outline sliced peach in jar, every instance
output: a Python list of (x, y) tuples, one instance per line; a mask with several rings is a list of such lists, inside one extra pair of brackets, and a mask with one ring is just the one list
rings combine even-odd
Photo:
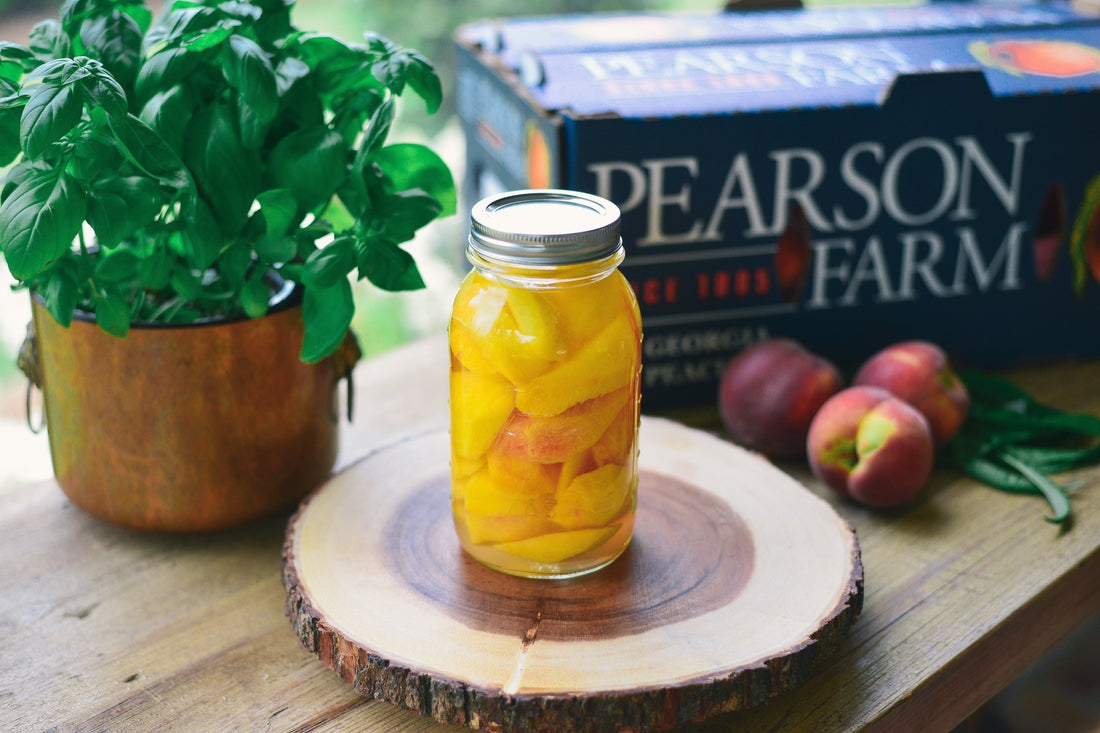
[(604, 433), (627, 400), (627, 388), (622, 388), (570, 407), (560, 414), (548, 416), (517, 414), (500, 434), (496, 450), (533, 463), (559, 463), (591, 447)]
[(598, 547), (612, 537), (619, 528), (619, 524), (609, 527), (555, 532), (514, 541), (496, 544), (495, 548), (508, 554), (541, 563), (558, 563)]
[(550, 304), (558, 315), (558, 324), (570, 347), (576, 348), (596, 336), (599, 331), (604, 328), (615, 314), (623, 310), (625, 301), (622, 292), (621, 275), (618, 279), (612, 275), (595, 282), (577, 286), (548, 289), (544, 294), (545, 301)]
[(631, 317), (621, 311), (606, 327), (568, 358), (545, 373), (529, 381), (516, 383), (516, 406), (521, 412), (533, 415), (558, 415), (573, 406), (628, 385), (640, 369), (640, 357), (637, 339)]
[(559, 361), (565, 356), (566, 347), (558, 325), (559, 316), (540, 293), (506, 286), (505, 291), (508, 310), (511, 314), (515, 327), (516, 338), (522, 342), (530, 354), (549, 361)]
[(636, 403), (627, 403), (620, 411), (592, 448), (593, 458), (597, 466), (612, 465), (625, 465), (632, 457), (632, 452), (636, 450), (635, 434), (636, 426)]
[(453, 449), (457, 455), (465, 457), (476, 457), (485, 453), (505, 427), (514, 410), (514, 392), (511, 384), (506, 380), (493, 374), (488, 375), (466, 370), (450, 371), (451, 417), (451, 436)]
[(537, 535), (546, 532), (551, 525), (548, 518), (554, 499), (554, 493), (524, 492), (511, 485), (503, 485), (494, 480), (486, 470), (471, 477), (466, 483), (463, 515), (470, 540), (476, 544), (511, 541)]
[(486, 465), (489, 475), (497, 485), (509, 488), (522, 494), (539, 494), (552, 493), (556, 490), (561, 467), (557, 464), (549, 464), (531, 463), (513, 454), (494, 447), (488, 452)]
[(607, 465), (577, 477), (566, 487), (558, 491), (556, 503), (550, 515), (551, 520), (569, 529), (603, 526), (621, 514), (633, 488), (632, 476), (633, 472), (616, 465)]
[(496, 371), (496, 367), (482, 349), (478, 339), (474, 336), (468, 327), (456, 320), (452, 320), (449, 329), (449, 341), (451, 354), (459, 366), (468, 370), (483, 373), (491, 373)]

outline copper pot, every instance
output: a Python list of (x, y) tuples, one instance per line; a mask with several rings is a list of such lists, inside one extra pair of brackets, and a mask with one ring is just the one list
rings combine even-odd
[(234, 527), (288, 510), (329, 474), (336, 458), (338, 431), (335, 387), (358, 357), (357, 349), (344, 370), (330, 358), (313, 365), (299, 361), (303, 330), (300, 303), (293, 299), (273, 308), (265, 318), (182, 325), (136, 325), (123, 340), (105, 333), (88, 314), (77, 314), (69, 328), (61, 327), (47, 311), (40, 297), (32, 296), (35, 359), (42, 392), (53, 466), (59, 486), (74, 504), (112, 523), (144, 530), (191, 532)]

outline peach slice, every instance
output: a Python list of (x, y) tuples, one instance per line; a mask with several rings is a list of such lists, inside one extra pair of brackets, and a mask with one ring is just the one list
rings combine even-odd
[(511, 383), (495, 374), (486, 375), (470, 370), (450, 371), (451, 418), (452, 443), (456, 454), (465, 457), (476, 457), (485, 453), (506, 425), (514, 409), (514, 394)]
[(564, 527), (571, 529), (604, 526), (621, 512), (632, 487), (629, 479), (632, 473), (617, 465), (607, 465), (579, 476), (557, 493), (557, 501), (550, 515), (550, 519)]
[(546, 416), (557, 415), (574, 406), (628, 385), (639, 369), (640, 357), (636, 334), (631, 317), (622, 311), (594, 337), (578, 349), (574, 354), (545, 373), (529, 381), (517, 383), (516, 406), (523, 413)]
[(486, 470), (471, 477), (466, 483), (463, 515), (471, 542), (481, 544), (519, 540), (552, 531), (553, 526), (547, 518), (554, 501), (553, 493), (526, 492), (517, 490), (514, 486), (503, 485), (494, 480)]
[(628, 402), (615, 417), (607, 429), (592, 448), (592, 454), (597, 466), (626, 464), (635, 445), (635, 405)]
[(627, 397), (627, 388), (621, 388), (614, 391), (573, 406), (558, 415), (546, 416), (517, 414), (500, 435), (496, 449), (527, 462), (547, 464), (561, 462), (589, 448), (602, 436), (621, 409)]
[(515, 332), (517, 338), (528, 354), (550, 361), (559, 361), (565, 356), (566, 350), (564, 341), (558, 325), (558, 316), (547, 302), (540, 294), (522, 289), (505, 287), (507, 306), (516, 326)]
[(449, 330), (449, 341), (451, 353), (460, 366), (468, 370), (483, 373), (491, 373), (496, 372), (496, 368), (487, 355), (483, 352), (479, 341), (465, 325), (456, 320), (452, 320)]
[(542, 296), (558, 315), (558, 323), (570, 347), (575, 349), (596, 336), (608, 323), (613, 315), (623, 310), (625, 301), (624, 288), (628, 287), (621, 276), (617, 277), (613, 275), (596, 282), (580, 286), (549, 289)]
[(545, 534), (520, 540), (496, 544), (495, 548), (511, 555), (542, 563), (558, 563), (599, 546), (614, 535), (620, 524), (605, 528), (583, 529)]
[(530, 494), (552, 493), (556, 490), (561, 469), (560, 465), (531, 463), (511, 453), (491, 448), (487, 456), (487, 467), (489, 475), (497, 485), (510, 488), (519, 493)]

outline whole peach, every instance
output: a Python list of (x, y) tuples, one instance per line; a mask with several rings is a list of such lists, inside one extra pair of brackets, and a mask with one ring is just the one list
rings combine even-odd
[(969, 411), (970, 399), (968, 391), (951, 367), (943, 350), (936, 345), (925, 341), (906, 341), (885, 348), (868, 359), (858, 371), (853, 381), (854, 385), (881, 387), (917, 408), (928, 419), (936, 446), (944, 444), (956, 434)]
[(815, 415), (807, 437), (807, 456), (814, 475), (833, 490), (874, 508), (884, 508), (910, 501), (928, 481), (934, 463), (934, 445), (928, 422), (918, 410), (885, 390), (877, 387), (857, 386), (841, 391), (828, 400)]
[(772, 457), (802, 456), (810, 423), (820, 406), (843, 386), (840, 373), (831, 362), (810, 352), (792, 339), (775, 338), (755, 343), (735, 356), (724, 370), (719, 389), (719, 410), (723, 423), (734, 441)]

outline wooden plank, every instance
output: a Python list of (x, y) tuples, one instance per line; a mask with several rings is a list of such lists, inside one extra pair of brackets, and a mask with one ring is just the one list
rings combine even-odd
[[(300, 646), (284, 614), (278, 557), (287, 518), (242, 531), (200, 538), (148, 536), (111, 528), (73, 508), (51, 482), (12, 490), (0, 498), (0, 730), (120, 730), (122, 721), (140, 721), (139, 729), (406, 731), (421, 733), (455, 731), (383, 703), (367, 702)], [(867, 587), (863, 612), (836, 656), (799, 689), (783, 693), (758, 710), (719, 716), (713, 724), (682, 728), (693, 733), (739, 730), (908, 730), (927, 720), (945, 730), (965, 717), (1083, 619), (1100, 610), (1100, 468), (1077, 472), (1084, 486), (1073, 499), (1076, 524), (1066, 532), (1041, 520), (1046, 508), (1041, 499), (1003, 494), (941, 467), (919, 502), (907, 511), (876, 514), (837, 500), (810, 480), (809, 485), (858, 528)], [(342, 440), (342, 464), (392, 435), (446, 425), (445, 342), (440, 337), (357, 367), (357, 416)], [(1100, 413), (1100, 362), (1018, 370), (1011, 376), (1041, 399), (1062, 408)], [(804, 465), (788, 464), (783, 467), (806, 481)]]

